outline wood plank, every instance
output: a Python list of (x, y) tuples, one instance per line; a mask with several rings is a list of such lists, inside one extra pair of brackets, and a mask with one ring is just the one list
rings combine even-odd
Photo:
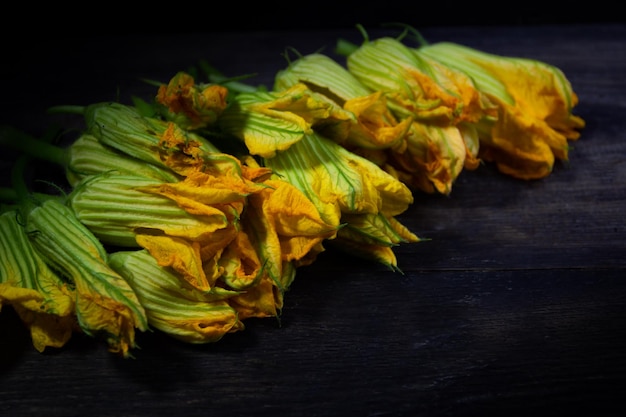
[(166, 415), (180, 409), (194, 416), (210, 411), (212, 415), (268, 415), (277, 412), (293, 415), (338, 415), (351, 410), (358, 414), (395, 414), (475, 415), (481, 412), (521, 415), (554, 411), (566, 413), (586, 409), (603, 416), (608, 406), (620, 406), (626, 374), (623, 331), (626, 316), (623, 286), (621, 271), (514, 271), (426, 272), (401, 275), (371, 273), (355, 267), (337, 277), (314, 265), (303, 270), (289, 294), (280, 325), (272, 319), (251, 321), (245, 331), (228, 335), (217, 344), (197, 346), (180, 343), (159, 334), (141, 334), (135, 360), (115, 359), (98, 343), (76, 336), (62, 352), (40, 355), (29, 348), (27, 334), (7, 334), (12, 322), (2, 313), (1, 339), (11, 350), (4, 349), (1, 362), (0, 411), (15, 416), (26, 416), (45, 411), (52, 415), (74, 415), (88, 412), (97, 403), (103, 416), (135, 409), (136, 415)]

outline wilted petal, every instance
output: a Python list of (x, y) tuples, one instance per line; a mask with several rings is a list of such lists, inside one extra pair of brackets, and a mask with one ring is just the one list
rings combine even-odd
[(296, 61), (290, 63), (288, 67), (278, 72), (275, 78), (275, 88), (279, 90), (288, 88), (299, 83), (304, 83), (312, 90), (324, 96), (336, 106), (342, 107), (353, 116), (344, 119), (349, 123), (331, 124), (332, 128), (319, 123), (313, 126), (325, 136), (343, 145), (378, 149), (392, 147), (396, 148), (403, 146), (403, 138), (411, 121), (409, 117), (399, 124), (387, 106), (386, 96), (379, 91), (373, 92), (352, 75), (347, 69), (328, 56), (317, 53), (299, 57)]
[(407, 151), (400, 153), (392, 152), (388, 163), (397, 170), (403, 172), (399, 178), (412, 188), (421, 190), (429, 193), (436, 192), (444, 194), (449, 194), (456, 179), (465, 165), (466, 157), (468, 153), (464, 137), (458, 126), (449, 126), (443, 127), (414, 122), (411, 127)]
[(166, 108), (165, 115), (168, 119), (174, 121), (183, 128), (192, 130), (208, 126), (214, 123), (227, 105), (226, 98), (228, 94), (228, 88), (215, 84), (197, 85), (192, 76), (184, 72), (180, 72), (171, 78), (168, 84), (160, 86), (155, 100)]
[(281, 261), (299, 260), (305, 257), (323, 241), (335, 237), (338, 227), (324, 222), (314, 204), (299, 190), (291, 184), (281, 180), (269, 180), (264, 183), (270, 187), (250, 197), (250, 203), (256, 210), (257, 216), (267, 217), (280, 243)]
[(244, 201), (248, 194), (260, 190), (264, 186), (234, 176), (222, 175), (218, 177), (198, 172), (194, 172), (181, 181), (173, 183), (160, 183), (141, 187), (142, 191), (163, 195), (177, 202), (181, 207), (185, 207), (191, 214), (206, 215), (212, 212), (211, 208), (217, 205), (224, 205)]
[(272, 92), (257, 91), (252, 93), (241, 93), (235, 96), (232, 102), (217, 122), (223, 130), (243, 140), (250, 154), (265, 157), (273, 157), (276, 152), (285, 150), (299, 141), (304, 135), (312, 132), (312, 124), (325, 119), (331, 114), (331, 105), (325, 100), (318, 99), (304, 84), (298, 84), (284, 91)]
[(211, 289), (212, 285), (208, 280), (204, 272), (202, 260), (200, 252), (200, 243), (170, 236), (158, 235), (138, 234), (136, 238), (139, 245), (147, 250), (157, 261), (160, 266), (165, 267), (170, 267), (178, 273), (187, 282), (192, 286), (202, 291), (207, 291)]
[(263, 274), (257, 284), (249, 288), (245, 291), (228, 299), (229, 305), (236, 310), (240, 319), (244, 320), (248, 318), (261, 318), (274, 317), (278, 316), (280, 308), (282, 307), (283, 294), (279, 288), (271, 278), (267, 274)]
[(155, 192), (162, 183), (157, 180), (126, 175), (104, 174), (88, 178), (74, 189), (69, 197), (69, 202), (79, 220), (104, 242), (119, 246), (136, 247), (135, 237), (138, 232), (188, 238), (192, 240), (201, 241), (208, 238), (213, 232), (229, 225), (229, 217), (219, 208), (200, 203), (191, 198), (181, 196), (175, 200)]
[(108, 266), (107, 261), (108, 254), (96, 236), (78, 220), (70, 208), (54, 200), (47, 200), (27, 212), (26, 231), (32, 244), (47, 264), (61, 273), (75, 285), (77, 319), (82, 330), (87, 334), (93, 336), (102, 336), (107, 342), (110, 351), (127, 357), (130, 348), (135, 347), (135, 328), (147, 330), (147, 322), (144, 309), (125, 280)]
[(555, 160), (555, 152), (549, 143), (555, 141), (562, 140), (562, 145), (567, 146), (565, 137), (547, 127), (545, 123), (540, 120), (532, 118), (511, 106), (503, 105), (497, 122), (488, 134), (482, 137), (480, 154), (484, 160), (494, 162), (501, 172), (522, 179), (538, 179), (549, 175), (552, 171)]
[(508, 57), (491, 54), (453, 43), (437, 43), (419, 48), (422, 52), (450, 66), (456, 67), (471, 76), (478, 88), (499, 106), (497, 115), (481, 122), (479, 128), (481, 132), (481, 149), (479, 155), (486, 160), (494, 162), (505, 173), (523, 179), (535, 179), (547, 176), (552, 170), (555, 159), (568, 160), (568, 140), (577, 140), (580, 135), (579, 129), (585, 126), (584, 119), (572, 114), (572, 110), (578, 103), (578, 97), (573, 91), (571, 85), (561, 70), (544, 62), (523, 58)]
[(175, 272), (159, 266), (153, 257), (145, 251), (139, 250), (129, 252), (123, 251), (112, 253), (109, 260), (110, 266), (127, 280), (144, 306), (150, 326), (186, 343), (209, 343), (218, 341), (227, 333), (238, 331), (244, 328), (235, 310), (228, 305), (227, 299), (238, 293), (217, 288), (209, 292), (205, 292), (186, 286)]
[(225, 282), (228, 287), (237, 290), (246, 290), (257, 283), (261, 277), (264, 265), (258, 255), (256, 250), (247, 234), (244, 230), (240, 230), (235, 237), (225, 248), (218, 260), (218, 264), (221, 268), (222, 273), (220, 279)]
[(105, 145), (94, 136), (85, 132), (67, 148), (68, 155), (67, 160), (66, 176), (72, 188), (88, 176), (111, 172), (122, 174), (129, 174), (151, 178), (166, 182), (174, 182), (180, 180), (180, 176), (171, 170), (164, 167), (146, 162), (130, 156), (118, 150)]
[(180, 175), (185, 175), (188, 168), (187, 163), (193, 164), (192, 169), (198, 165), (202, 165), (203, 161), (198, 162), (198, 156), (217, 154), (218, 150), (209, 141), (193, 132), (184, 130), (174, 124), (158, 118), (143, 116), (136, 108), (118, 103), (112, 102), (93, 103), (84, 109), (86, 132), (93, 135), (103, 144), (141, 161), (174, 171)]

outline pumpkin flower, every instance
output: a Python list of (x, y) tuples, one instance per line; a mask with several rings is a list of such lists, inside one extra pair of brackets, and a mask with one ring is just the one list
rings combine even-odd
[[(216, 247), (213, 243), (221, 238), (217, 235), (209, 245), (200, 247), (205, 270), (217, 268), (216, 281), (214, 285), (238, 291), (229, 301), (237, 310), (240, 318), (277, 316), (278, 312), (282, 306), (283, 295), (295, 277), (295, 270), (298, 266), (310, 264), (323, 249), (322, 242), (336, 234), (336, 227), (326, 224), (321, 218), (314, 204), (296, 188), (287, 182), (274, 178), (265, 178), (264, 173), (261, 177), (263, 187), (247, 196), (236, 228), (227, 229), (234, 233), (228, 235), (230, 240), (225, 246)], [(248, 155), (242, 158), (244, 172), (254, 173), (265, 172), (252, 157)]]
[[(277, 177), (291, 184), (301, 191), (315, 206), (324, 222), (336, 228), (342, 225), (341, 213), (380, 214), (392, 217), (404, 212), (413, 201), (412, 193), (407, 186), (372, 162), (352, 152), (317, 132), (312, 126), (322, 124), (324, 115), (332, 118), (333, 111), (327, 112), (315, 113), (318, 118), (312, 117), (309, 106), (292, 106), (281, 112), (283, 120), (300, 120), (306, 128), (294, 133), (294, 140), (289, 142), (289, 146), (279, 148), (274, 146), (286, 129), (285, 125), (263, 124), (263, 134), (259, 135), (254, 121), (249, 127), (250, 120), (279, 120), (268, 115), (264, 106), (256, 107), (254, 103), (268, 103), (262, 99), (267, 93), (255, 92), (253, 93), (241, 93), (237, 97), (245, 95), (248, 104), (246, 108), (235, 106), (228, 108), (221, 119), (229, 117), (229, 121), (223, 125), (225, 131), (243, 142), (254, 156), (253, 149), (264, 149), (268, 152), (262, 152), (263, 165), (270, 169)], [(286, 91), (299, 91), (306, 96), (313, 94), (301, 83), (295, 85)], [(329, 99), (319, 99), (323, 103)], [(268, 147), (268, 138), (272, 138)], [(237, 98), (232, 102), (237, 103)]]
[(442, 42), (420, 46), (417, 50), (422, 54), (469, 75), (479, 90), (498, 106), (497, 116), (483, 119), (479, 126), (480, 134), (480, 156), (483, 160), (494, 162), (501, 172), (522, 179), (539, 179), (552, 173), (555, 160), (568, 160), (569, 140), (577, 140), (585, 123), (583, 119), (571, 113), (579, 101), (570, 83), (561, 70), (549, 64), (531, 59), (501, 56), (480, 51), (456, 43)]
[(157, 329), (174, 338), (188, 343), (199, 344), (216, 342), (226, 334), (245, 329), (236, 310), (228, 304), (228, 299), (238, 293), (232, 291), (218, 288), (208, 292), (201, 291), (194, 287), (185, 285), (185, 281), (172, 270), (163, 267), (144, 249), (134, 251), (120, 251), (112, 253), (109, 258), (109, 265), (123, 277), (133, 289), (145, 309), (148, 322), (152, 328)]
[(404, 212), (413, 201), (413, 196), (408, 188), (370, 161), (351, 152), (332, 141), (316, 133), (312, 133), (296, 144), (286, 152), (281, 153), (272, 158), (265, 159), (266, 166), (272, 169), (274, 173), (287, 180), (301, 190), (315, 203), (326, 222), (330, 224), (340, 224), (341, 213), (382, 213), (390, 216), (394, 216)]
[(222, 163), (229, 164), (233, 163), (233, 158), (220, 153), (218, 149), (205, 138), (193, 132), (185, 130), (174, 123), (157, 118), (142, 115), (136, 108), (118, 103), (105, 102), (92, 104), (80, 109), (85, 118), (86, 126), (86, 132), (96, 137), (103, 144), (139, 160), (162, 168), (171, 170), (181, 176), (187, 175), (188, 171), (206, 168), (208, 165), (215, 166)]
[(302, 82), (310, 89), (324, 96), (333, 103), (353, 115), (349, 120), (350, 124), (347, 129), (338, 129), (337, 124), (333, 124), (328, 128), (319, 124), (312, 127), (329, 138), (351, 149), (355, 147), (370, 149), (382, 149), (387, 148), (402, 149), (405, 145), (404, 137), (413, 118), (408, 117), (399, 122), (389, 109), (386, 97), (381, 91), (372, 92), (362, 84), (345, 68), (328, 56), (317, 53), (300, 57), (286, 68), (278, 72), (275, 77), (274, 89), (280, 91)]
[[(241, 221), (242, 227), (240, 234), (246, 239), (237, 243), (236, 249), (224, 254), (220, 260), (225, 272), (222, 278), (229, 288), (240, 289), (242, 293), (230, 300), (243, 317), (265, 317), (276, 316), (282, 307), (283, 295), (288, 289), (295, 276), (296, 267), (311, 264), (324, 249), (323, 244), (325, 240), (334, 238), (337, 232), (337, 226), (324, 222), (312, 201), (293, 185), (280, 179), (273, 178), (266, 181), (267, 188), (248, 197), (248, 204), (242, 215)], [(247, 258), (242, 260), (241, 253), (255, 254)]]
[(67, 147), (68, 157), (68, 163), (66, 169), (66, 176), (70, 185), (75, 186), (86, 177), (107, 172), (113, 172), (121, 174), (131, 174), (151, 178), (165, 182), (175, 182), (181, 177), (171, 170), (160, 166), (144, 162), (121, 152), (104, 144), (91, 134), (83, 133)]
[(155, 101), (162, 107), (161, 113), (166, 119), (175, 123), (182, 128), (188, 130), (194, 130), (214, 124), (227, 105), (228, 89), (222, 85), (214, 84), (196, 84), (192, 76), (184, 72), (179, 72), (172, 77), (167, 85), (163, 84), (159, 87)]
[(50, 268), (32, 245), (19, 220), (19, 213), (15, 209), (0, 214), (0, 310), (3, 303), (12, 306), (22, 321), (29, 329), (33, 345), (37, 351), (42, 352), (48, 347), (60, 348), (66, 344), (74, 331), (78, 329), (74, 313), (74, 298), (73, 289)]
[(143, 308), (132, 289), (124, 279), (107, 264), (108, 255), (102, 244), (88, 228), (82, 224), (69, 207), (54, 199), (49, 199), (25, 211), (25, 231), (35, 249), (49, 266), (75, 286), (75, 310), (79, 326), (84, 333), (90, 336), (105, 338), (110, 351), (126, 357), (130, 355), (129, 350), (135, 346), (135, 328), (143, 331), (147, 329), (147, 319)]
[(407, 135), (407, 148), (403, 153), (390, 150), (383, 156), (384, 162), (393, 168), (387, 170), (391, 172), (412, 189), (417, 189), (429, 193), (437, 192), (446, 195), (450, 194), (453, 184), (463, 169), (475, 169), (479, 166), (478, 151), (478, 132), (474, 125), (466, 124), (460, 124), (456, 126), (439, 126), (415, 122), (411, 126)]
[(0, 133), (0, 143), (31, 156), (59, 165), (65, 169), (66, 178), (72, 187), (88, 176), (109, 172), (114, 172), (122, 174), (132, 174), (169, 182), (178, 181), (181, 177), (169, 168), (145, 162), (104, 144), (96, 136), (84, 132), (67, 147), (61, 147), (33, 137), (21, 131), (11, 127), (4, 127)]
[(369, 213), (367, 214), (344, 214), (343, 216), (346, 226), (340, 229), (336, 239), (328, 243), (335, 247), (349, 253), (358, 254), (362, 257), (371, 258), (394, 271), (400, 271), (397, 265), (397, 259), (392, 249), (402, 243), (418, 243), (421, 239), (398, 221), (395, 217)]
[(281, 280), (277, 283), (267, 274), (260, 275), (258, 282), (253, 286), (232, 297), (227, 300), (230, 306), (236, 310), (240, 319), (279, 317), (282, 308), (284, 304), (284, 293), (294, 279), (296, 273), (296, 269), (293, 263), (287, 263), (282, 267), (283, 273)]
[[(382, 215), (388, 217), (394, 217), (404, 212), (413, 201), (413, 196), (408, 187), (372, 162), (347, 150), (338, 144), (316, 133), (305, 135), (301, 141), (295, 144), (286, 151), (264, 161), (279, 177), (292, 184), (306, 195), (316, 206), (323, 220), (330, 225), (343, 225), (351, 219), (344, 214), (363, 215)], [(361, 230), (364, 235), (371, 234), (373, 229), (369, 227)], [(359, 224), (355, 224), (354, 228), (359, 228)], [(384, 235), (376, 232), (377, 236)], [(388, 241), (384, 245), (392, 243)]]
[[(69, 194), (69, 203), (77, 218), (93, 232), (102, 242), (120, 247), (145, 248), (158, 260), (160, 265), (172, 267), (191, 284), (203, 291), (209, 290), (220, 273), (217, 263), (210, 271), (203, 262), (208, 258), (218, 255), (236, 235), (237, 223), (246, 193), (214, 188), (216, 196), (212, 196), (208, 185), (203, 187), (186, 184), (196, 178), (191, 176), (180, 182), (171, 184), (147, 178), (109, 174), (89, 177)], [(215, 201), (217, 195), (231, 200)], [(199, 191), (190, 195), (192, 186)]]
[(164, 184), (157, 180), (131, 175), (117, 175), (113, 173), (105, 173), (87, 178), (76, 186), (68, 196), (69, 205), (81, 223), (88, 227), (103, 243), (124, 247), (137, 247), (136, 237), (138, 233), (179, 237), (195, 241), (210, 239), (213, 232), (228, 226), (228, 215), (218, 208), (189, 199), (187, 207), (181, 207), (177, 202), (165, 195), (159, 194), (158, 189)]
[(384, 91), (388, 98), (388, 105), (399, 119), (410, 117), (414, 119), (406, 136), (407, 145), (404, 151), (390, 150), (386, 164), (401, 172), (405, 183), (429, 193), (436, 192), (449, 195), (453, 183), (463, 169), (475, 169), (479, 163), (477, 156), (478, 132), (471, 126), (487, 115), (493, 113), (492, 105), (475, 87), (470, 77), (459, 71), (448, 67), (424, 55), (419, 54), (396, 39), (386, 37), (364, 43), (350, 52), (347, 57), (347, 68), (360, 82), (374, 91)]
[[(325, 99), (313, 93), (306, 85), (299, 83), (285, 90), (269, 92), (265, 91), (243, 92), (234, 96), (230, 104), (218, 120), (219, 127), (224, 131), (243, 140), (250, 154), (266, 158), (274, 156), (277, 152), (285, 150), (302, 139), (305, 134), (313, 133), (312, 125), (323, 120), (328, 120), (333, 114), (334, 106)], [(336, 117), (341, 120), (348, 116), (341, 114)]]
[(346, 63), (348, 71), (358, 80), (372, 91), (383, 91), (387, 95), (391, 109), (399, 115), (412, 115), (417, 121), (439, 125), (455, 125), (461, 122), (474, 123), (483, 117), (486, 103), (474, 86), (472, 80), (464, 73), (444, 65), (426, 55), (421, 54), (403, 44), (400, 40), (389, 37), (384, 37), (371, 41), (366, 41), (348, 54)]

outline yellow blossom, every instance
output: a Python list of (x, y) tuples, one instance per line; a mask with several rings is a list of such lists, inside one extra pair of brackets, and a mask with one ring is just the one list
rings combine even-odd
[(301, 262), (309, 263), (311, 257), (319, 253), (323, 241), (334, 237), (338, 229), (337, 225), (324, 221), (313, 202), (298, 188), (286, 181), (277, 179), (270, 179), (265, 182), (269, 187), (260, 192), (249, 197), (249, 204), (242, 219), (245, 228), (251, 236), (251, 240), (261, 253), (261, 258), (272, 275), (276, 277), (281, 275), (280, 269), (274, 274), (272, 268), (280, 268), (283, 261), (295, 261), (297, 265)]
[(159, 192), (163, 183), (154, 179), (129, 175), (116, 175), (112, 172), (87, 178), (73, 189), (69, 196), (69, 203), (77, 218), (93, 232), (104, 243), (127, 247), (137, 247), (136, 238), (138, 233), (150, 235), (163, 235), (185, 238), (194, 241), (210, 240), (212, 232), (229, 226), (229, 217), (224, 211), (211, 205), (201, 203), (189, 198), (174, 199)]
[(531, 59), (501, 56), (480, 51), (454, 43), (443, 42), (423, 46), (418, 49), (423, 53), (449, 66), (465, 72), (472, 78), (478, 88), (498, 106), (497, 115), (485, 119), (479, 124), (480, 136), (480, 156), (485, 160), (494, 162), (502, 172), (523, 179), (535, 179), (545, 177), (551, 173), (556, 159), (568, 160), (569, 140), (577, 140), (585, 123), (583, 119), (571, 113), (579, 101), (570, 83), (561, 70), (550, 64)]
[(221, 129), (243, 140), (250, 154), (263, 157), (271, 157), (279, 151), (283, 151), (302, 139), (303, 135), (311, 133), (313, 124), (329, 117), (332, 113), (332, 106), (329, 102), (318, 97), (304, 85), (300, 83), (285, 90), (268, 92), (260, 91), (237, 94), (218, 121)]
[[(346, 214), (396, 216), (404, 212), (413, 201), (413, 195), (407, 186), (372, 162), (344, 148), (338, 144), (318, 134), (314, 133), (304, 137), (301, 141), (293, 145), (286, 151), (264, 161), (278, 176), (293, 185), (305, 194), (316, 206), (323, 220), (330, 225), (341, 226), (350, 221)], [(364, 235), (372, 230), (363, 230)]]
[(134, 107), (114, 102), (102, 102), (86, 106), (83, 110), (86, 126), (85, 132), (94, 136), (103, 144), (138, 160), (171, 171), (184, 177), (190, 169), (194, 170), (213, 164), (217, 161), (229, 163), (229, 159), (224, 157), (216, 147), (203, 137), (191, 131), (184, 130), (174, 123), (157, 118), (144, 116)]
[(350, 125), (344, 129), (337, 129), (335, 123), (330, 127), (319, 124), (312, 126), (317, 130), (321, 132), (327, 137), (347, 147), (361, 147), (372, 149), (394, 148), (398, 149), (403, 147), (405, 143), (404, 138), (412, 119), (410, 117), (398, 122), (387, 105), (386, 96), (380, 91), (372, 92), (362, 84), (345, 68), (328, 56), (319, 53), (315, 53), (300, 57), (286, 68), (276, 73), (274, 86), (275, 90), (283, 90), (302, 82), (309, 88), (325, 97), (354, 116), (347, 119)]
[(405, 45), (399, 40), (387, 36), (371, 41), (365, 42), (348, 55), (346, 64), (349, 72), (372, 91), (382, 91), (386, 93), (392, 110), (399, 115), (410, 115), (420, 122), (442, 125), (453, 125), (462, 121), (475, 122), (483, 116), (485, 102), (474, 87), (470, 78), (462, 72), (445, 66), (434, 60), (420, 54)]
[(376, 213), (380, 212), (393, 216), (404, 212), (413, 201), (413, 197), (409, 189), (390, 175), (383, 171), (372, 162), (351, 152), (322, 136), (315, 133), (307, 136), (292, 149), (273, 158), (266, 159), (267, 166), (302, 190), (314, 201), (329, 224), (338, 224), (339, 213)]
[[(277, 317), (283, 305), (284, 298), (284, 293), (268, 275), (264, 273), (255, 285), (237, 295), (229, 298), (228, 302), (230, 306), (237, 311), (240, 319)], [(289, 271), (295, 273), (295, 269)]]
[(69, 207), (52, 198), (28, 210), (25, 218), (26, 222), (25, 230), (32, 244), (47, 264), (59, 272), (75, 286), (75, 309), (78, 322), (83, 332), (91, 336), (102, 336), (106, 341), (110, 351), (126, 357), (130, 354), (129, 350), (135, 346), (135, 329), (147, 330), (147, 322), (144, 310), (135, 294), (124, 279), (107, 265), (108, 254), (98, 239), (78, 219)]
[[(234, 237), (224, 248), (217, 260), (217, 264), (220, 269), (220, 279), (230, 288), (238, 290), (247, 290), (251, 287), (257, 284), (264, 270), (264, 265), (244, 227), (243, 231), (239, 229)], [(270, 245), (266, 238), (263, 242), (264, 245)]]
[(18, 219), (19, 215), (17, 211), (12, 210), (0, 214), (0, 309), (3, 304), (11, 305), (30, 332), (33, 345), (37, 351), (42, 352), (48, 347), (60, 348), (66, 344), (74, 331), (79, 331), (74, 312), (74, 296), (72, 288), (51, 269), (33, 247)]
[(390, 150), (384, 166), (401, 172), (403, 181), (412, 187), (428, 192), (450, 193), (453, 184), (463, 168), (472, 170), (478, 166), (478, 131), (471, 126), (494, 112), (495, 108), (475, 87), (471, 78), (459, 70), (446, 66), (393, 38), (385, 37), (365, 42), (347, 56), (347, 69), (362, 83), (374, 91), (384, 91), (388, 98), (388, 105), (399, 119), (413, 118), (406, 139), (406, 148), (400, 151)]
[[(468, 158), (466, 139), (463, 135), (460, 126), (447, 126), (443, 127), (414, 122), (411, 126), (408, 137), (406, 152), (389, 152), (390, 158), (386, 161), (393, 166), (395, 170), (403, 172), (402, 180), (413, 189), (420, 189), (428, 193), (437, 192), (446, 195), (450, 193), (454, 182), (463, 169), (472, 160), (472, 167), (476, 167), (476, 157)], [(477, 135), (473, 135), (478, 140)]]
[(226, 334), (241, 330), (245, 328), (237, 312), (228, 303), (228, 298), (235, 296), (236, 292), (223, 289), (215, 289), (208, 293), (189, 286), (175, 272), (159, 265), (149, 253), (143, 250), (135, 251), (120, 251), (110, 254), (109, 261), (110, 266), (127, 280), (145, 309), (149, 325), (181, 341), (195, 344), (216, 342)]
[(268, 186), (263, 190), (248, 197), (248, 204), (242, 214), (240, 231), (237, 238), (226, 249), (219, 261), (225, 271), (221, 278), (228, 287), (243, 292), (231, 300), (231, 304), (245, 317), (264, 317), (276, 315), (282, 304), (282, 296), (293, 280), (297, 267), (310, 264), (323, 249), (322, 243), (336, 235), (337, 227), (324, 223), (313, 203), (300, 191), (290, 183), (277, 179), (268, 179), (263, 183)]
[(173, 121), (182, 128), (192, 130), (205, 127), (214, 123), (227, 106), (228, 89), (222, 85), (214, 84), (197, 85), (192, 76), (184, 72), (179, 72), (172, 77), (167, 85), (161, 85), (158, 90), (156, 98), (157, 102), (166, 108), (164, 114), (167, 119)]
[(402, 243), (418, 243), (421, 239), (398, 221), (395, 217), (391, 217), (380, 214), (343, 214), (346, 226), (340, 229), (336, 239), (330, 242), (334, 247), (352, 254), (358, 254), (366, 258), (371, 258), (395, 271), (399, 270), (393, 248)]

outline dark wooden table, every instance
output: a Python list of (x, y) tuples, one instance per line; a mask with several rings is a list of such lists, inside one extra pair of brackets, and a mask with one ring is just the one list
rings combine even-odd
[[(249, 320), (245, 331), (229, 334), (216, 344), (196, 346), (177, 342), (160, 333), (140, 333), (134, 359), (122, 359), (107, 352), (103, 344), (76, 334), (64, 348), (42, 354), (35, 351), (25, 330), (10, 307), (0, 313), (0, 416), (153, 416), (164, 415), (207, 416), (455, 416), (622, 415), (626, 410), (622, 397), (626, 388), (626, 24), (424, 28), (422, 33), (429, 41), (453, 41), (502, 55), (525, 56), (554, 64), (565, 72), (581, 101), (575, 112), (588, 122), (579, 141), (573, 143), (569, 164), (557, 164), (552, 175), (540, 181), (525, 182), (506, 177), (489, 166), (462, 173), (449, 196), (415, 194), (415, 203), (399, 219), (415, 233), (431, 240), (396, 248), (401, 274), (328, 249), (313, 265), (301, 268), (286, 298), (281, 321), (270, 319)], [(50, 105), (77, 104), (119, 99), (127, 103), (132, 95), (149, 97), (153, 89), (139, 79), (164, 80), (204, 58), (230, 75), (256, 73), (258, 82), (270, 86), (275, 72), (286, 65), (282, 54), (287, 46), (307, 54), (322, 49), (331, 54), (337, 38), (361, 39), (357, 30), (228, 32), (60, 38), (42, 38), (38, 43), (12, 48), (3, 64), (2, 120), (37, 135), (52, 119), (43, 112)], [(13, 155), (3, 149), (3, 185)]]

